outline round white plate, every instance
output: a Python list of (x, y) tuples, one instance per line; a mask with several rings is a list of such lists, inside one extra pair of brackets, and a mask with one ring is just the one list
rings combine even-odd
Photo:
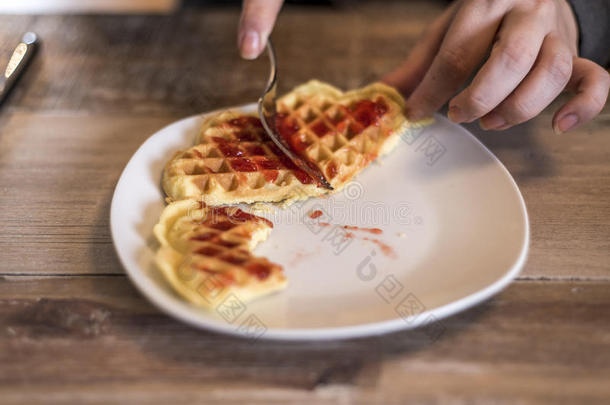
[[(275, 226), (268, 240), (258, 246), (255, 253), (283, 265), (289, 284), (285, 290), (249, 303), (228, 301), (213, 313), (196, 308), (173, 293), (154, 266), (153, 255), (157, 245), (152, 235), (152, 229), (165, 205), (160, 183), (163, 166), (177, 150), (192, 146), (203, 116), (195, 116), (178, 121), (153, 134), (135, 153), (124, 170), (116, 187), (111, 208), (111, 231), (118, 255), (132, 281), (147, 298), (166, 313), (197, 327), (255, 338), (290, 339), (333, 339), (370, 335), (428, 325), (432, 334), (443, 331), (441, 319), (472, 306), (497, 293), (517, 275), (525, 262), (529, 238), (529, 225), (523, 198), (509, 173), (493, 154), (465, 129), (438, 115), (434, 124), (421, 131), (414, 131), (403, 137), (394, 151), (366, 169), (340, 193), (328, 198), (310, 199), (287, 208), (259, 214), (272, 220)], [(345, 229), (335, 224), (382, 229), (381, 234)], [(312, 220), (307, 213), (321, 209), (323, 216)], [(256, 105), (250, 104), (236, 109), (253, 112)]]

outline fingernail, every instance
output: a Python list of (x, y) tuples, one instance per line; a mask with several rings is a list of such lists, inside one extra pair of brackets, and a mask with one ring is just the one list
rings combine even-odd
[(499, 113), (492, 112), (487, 115), (479, 120), (479, 123), (482, 129), (487, 130), (501, 129), (506, 126), (507, 122)]
[(254, 59), (259, 56), (260, 48), (260, 36), (256, 31), (252, 30), (248, 30), (242, 37), (240, 44), (241, 56), (246, 59)]
[(452, 121), (456, 123), (459, 123), (464, 122), (466, 117), (464, 116), (463, 112), (459, 107), (455, 106), (450, 106), (448, 113), (448, 118)]
[(579, 123), (579, 119), (577, 115), (573, 113), (570, 113), (558, 120), (553, 127), (555, 134), (559, 135), (572, 129)]

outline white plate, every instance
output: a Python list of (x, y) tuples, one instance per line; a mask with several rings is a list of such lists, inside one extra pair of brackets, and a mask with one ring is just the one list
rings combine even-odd
[[(180, 120), (155, 133), (138, 149), (125, 168), (116, 187), (111, 208), (111, 231), (118, 255), (132, 281), (145, 296), (166, 313), (197, 327), (255, 338), (290, 339), (335, 339), (383, 333), (430, 324), (431, 331), (442, 331), (442, 322), (430, 323), (475, 305), (501, 290), (518, 274), (526, 259), (529, 237), (529, 225), (523, 198), (509, 173), (493, 154), (465, 129), (438, 115), (436, 123), (421, 131), (407, 134), (392, 153), (369, 167), (340, 193), (328, 199), (310, 199), (306, 203), (262, 214), (276, 223), (271, 235), (254, 252), (283, 265), (290, 284), (284, 291), (246, 304), (232, 302), (211, 313), (192, 306), (174, 294), (161, 278), (152, 261), (156, 244), (151, 232), (165, 204), (160, 182), (163, 166), (176, 150), (191, 146), (204, 116), (197, 116)], [(344, 228), (318, 225), (314, 221), (383, 229), (383, 234), (377, 235), (353, 230), (355, 238), (343, 237)], [(306, 215), (316, 208), (325, 213), (315, 221)], [(380, 240), (391, 248), (391, 253), (364, 237)], [(255, 104), (236, 108), (254, 112)]]

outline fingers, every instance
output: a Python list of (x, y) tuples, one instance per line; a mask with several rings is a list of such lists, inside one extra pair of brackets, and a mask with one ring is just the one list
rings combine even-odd
[(493, 47), (489, 58), (479, 71), (469, 86), (449, 102), (449, 118), (455, 122), (470, 122), (487, 114), (511, 94), (531, 70), (536, 60), (545, 37), (548, 32), (547, 24), (541, 23), (538, 15), (530, 12), (513, 10), (506, 16), (498, 33), (497, 40)]
[(531, 71), (516, 89), (495, 109), (480, 120), (480, 124), (483, 129), (503, 130), (509, 127), (526, 121), (536, 116), (556, 98), (563, 90), (570, 79), (572, 72), (572, 52), (559, 37), (550, 34), (544, 41), (539, 55)]
[(243, 0), (242, 12), (239, 24), (238, 35), (238, 46), (242, 57), (246, 59), (254, 59), (260, 55), (266, 44), (268, 37), (271, 32), (277, 16), (282, 4), (283, 0)]
[(504, 6), (488, 1), (465, 2), (458, 11), (446, 33), (439, 50), (422, 81), (413, 92), (407, 101), (406, 110), (410, 119), (417, 120), (429, 115), (441, 107), (461, 86), (483, 59), (493, 39), (505, 11)]
[(610, 76), (607, 71), (598, 65), (591, 61), (583, 58), (574, 58), (572, 78), (568, 84), (568, 88), (576, 91), (577, 95), (558, 110), (553, 119), (553, 127), (556, 133), (558, 134), (571, 130), (595, 117), (603, 108), (607, 100), (610, 87)]
[(382, 81), (398, 89), (404, 95), (409, 95), (417, 85), (421, 81), (433, 60), (439, 48), (451, 21), (455, 13), (455, 4), (443, 12), (426, 30), (409, 54), (406, 61), (399, 67), (384, 77)]

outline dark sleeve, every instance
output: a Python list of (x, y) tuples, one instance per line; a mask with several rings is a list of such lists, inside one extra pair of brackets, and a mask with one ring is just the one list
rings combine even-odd
[(607, 66), (610, 62), (610, 0), (569, 0), (576, 17), (579, 28), (580, 37), (579, 50), (580, 56), (591, 60), (603, 66)]

